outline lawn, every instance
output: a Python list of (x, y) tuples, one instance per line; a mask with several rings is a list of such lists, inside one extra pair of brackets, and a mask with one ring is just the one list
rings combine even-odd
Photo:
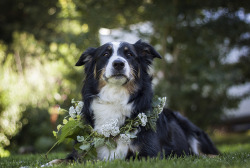
[[(159, 167), (174, 168), (189, 168), (193, 167), (197, 168), (210, 167), (217, 168), (215, 167), (236, 168), (250, 167), (250, 135), (231, 135), (229, 136), (217, 136), (213, 138), (222, 154), (218, 156), (214, 157), (207, 157), (203, 156), (197, 157), (193, 156), (189, 156), (181, 158), (172, 158), (160, 160), (156, 158), (156, 159), (143, 160), (139, 161), (137, 160), (133, 161), (129, 161), (117, 160), (110, 162), (104, 162), (100, 161), (94, 162), (88, 162), (83, 167), (89, 168), (94, 168), (98, 167), (103, 168), (110, 167), (115, 168), (117, 167), (122, 168), (124, 167), (129, 168), (133, 167), (138, 168), (155, 168)], [(67, 153), (53, 153), (48, 156), (47, 160), (44, 156), (40, 154), (32, 155), (13, 155), (10, 157), (4, 158), (0, 158), (0, 168), (21, 167), (39, 167), (44, 164), (51, 160), (58, 158), (64, 158)], [(83, 166), (83, 164), (74, 163), (67, 165), (58, 165), (53, 167), (66, 167), (79, 168)]]

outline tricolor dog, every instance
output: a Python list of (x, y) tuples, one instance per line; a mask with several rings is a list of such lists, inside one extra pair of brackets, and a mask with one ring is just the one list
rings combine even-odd
[[(136, 117), (139, 113), (152, 110), (152, 100), (153, 96), (152, 83), (152, 77), (150, 74), (150, 67), (155, 58), (161, 58), (160, 54), (150, 45), (140, 40), (133, 44), (125, 42), (110, 42), (96, 48), (88, 48), (81, 56), (75, 66), (84, 66), (85, 76), (82, 91), (82, 97), (84, 104), (82, 111), (84, 119), (100, 134), (102, 125), (111, 120), (118, 120), (118, 126), (120, 127), (125, 123), (126, 119)], [(166, 157), (173, 155), (179, 156), (186, 155), (193, 155), (208, 154), (217, 155), (218, 151), (206, 133), (192, 123), (186, 118), (179, 114), (168, 109), (164, 109), (159, 115), (156, 132), (152, 130), (148, 130), (141, 126), (138, 129), (135, 133), (137, 137), (130, 142), (130, 144), (125, 144), (117, 139), (117, 146), (114, 150), (104, 146), (97, 149), (98, 159), (103, 160), (111, 160), (116, 158), (123, 159), (138, 156), (138, 158), (147, 157), (158, 157), (156, 156)], [(75, 151), (68, 156), (66, 160), (77, 160), (81, 156)]]

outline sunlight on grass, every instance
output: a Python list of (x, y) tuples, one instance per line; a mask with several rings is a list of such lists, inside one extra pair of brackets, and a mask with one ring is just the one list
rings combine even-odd
[(0, 158), (3, 157), (9, 157), (10, 156), (10, 152), (8, 150), (4, 150), (4, 149), (0, 147)]
[(249, 152), (250, 150), (250, 143), (248, 144), (242, 144), (226, 145), (222, 145), (218, 146), (219, 151), (222, 153), (228, 153), (243, 152)]
[(215, 134), (212, 137), (212, 138), (220, 152), (222, 153), (226, 153), (243, 152), (250, 152), (250, 136), (249, 132), (245, 133), (237, 133), (239, 134), (233, 133)]

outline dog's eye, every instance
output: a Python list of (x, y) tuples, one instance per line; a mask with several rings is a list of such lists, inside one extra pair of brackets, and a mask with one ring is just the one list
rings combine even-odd
[(132, 56), (132, 53), (127, 53), (127, 56), (130, 57)]
[(103, 56), (108, 57), (109, 56), (109, 52), (108, 54), (107, 52), (103, 54)]

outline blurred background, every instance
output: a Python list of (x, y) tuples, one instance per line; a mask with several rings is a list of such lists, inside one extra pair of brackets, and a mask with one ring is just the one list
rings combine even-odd
[[(237, 133), (244, 137), (246, 142), (250, 139), (250, 32), (250, 3), (246, 1), (220, 0), (215, 1), (203, 0), (139, 0), (133, 1), (120, 0), (0, 0), (0, 158), (18, 153), (28, 153), (47, 152), (56, 140), (51, 133), (67, 114), (62, 112), (58, 113), (58, 107), (68, 109), (71, 105), (71, 99), (81, 100), (80, 92), (83, 78), (83, 69), (74, 65), (83, 51), (89, 47), (97, 47), (101, 44), (111, 41), (126, 41), (133, 43), (140, 39), (153, 45), (159, 53), (163, 56), (163, 60), (156, 60), (154, 67), (154, 82), (155, 94), (162, 96), (167, 96), (167, 106), (181, 113), (189, 118), (196, 124), (209, 132), (213, 136), (222, 138), (231, 133)], [(70, 149), (69, 145), (62, 145), (55, 150), (62, 151)]]

